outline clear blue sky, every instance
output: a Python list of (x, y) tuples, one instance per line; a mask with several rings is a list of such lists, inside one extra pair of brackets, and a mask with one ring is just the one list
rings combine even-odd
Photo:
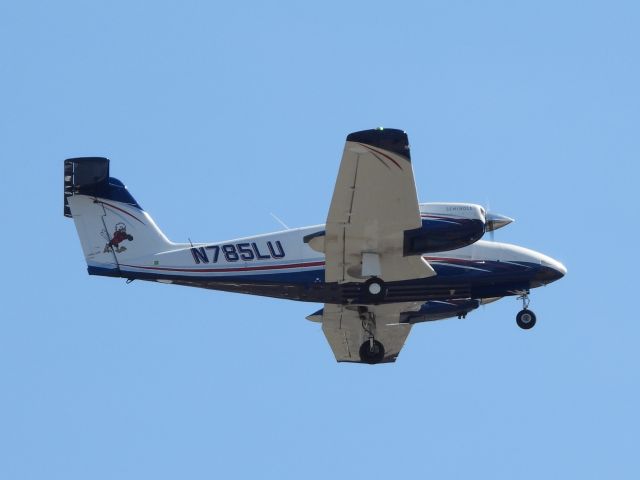
[[(0, 325), (0, 479), (347, 478), (555, 478), (639, 478), (638, 431), (640, 322), (637, 314), (638, 162), (640, 151), (640, 12), (637, 2), (594, 1), (305, 2), (6, 2), (0, 4), (0, 135), (3, 262)], [(422, 201), (475, 201), (518, 220), (497, 233), (497, 239), (531, 247), (564, 261), (570, 272), (564, 280), (531, 295), (539, 324), (529, 333), (515, 327), (516, 299), (505, 299), (466, 318), (416, 326), (396, 364), (376, 367), (336, 364), (319, 326), (303, 319), (319, 305), (88, 276), (73, 224), (62, 216), (62, 160), (72, 156), (99, 155), (112, 159), (112, 169), (173, 240), (214, 241), (278, 229), (269, 211), (296, 227), (325, 221), (345, 136), (351, 131), (379, 126), (402, 128), (410, 135), (417, 186)]]

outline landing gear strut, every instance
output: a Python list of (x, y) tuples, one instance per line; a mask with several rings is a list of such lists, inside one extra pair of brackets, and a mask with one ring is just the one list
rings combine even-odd
[(523, 301), (523, 309), (517, 314), (516, 318), (516, 322), (519, 327), (523, 329), (531, 329), (535, 325), (536, 321), (536, 316), (533, 311), (529, 310), (528, 308), (530, 300), (529, 299), (528, 292), (524, 292), (517, 298)]

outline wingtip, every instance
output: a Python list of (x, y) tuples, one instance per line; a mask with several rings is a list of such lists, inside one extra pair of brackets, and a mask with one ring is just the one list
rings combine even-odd
[(404, 130), (384, 128), (379, 128), (359, 131), (348, 134), (346, 141), (351, 142), (356, 142), (383, 149), (404, 157), (410, 161), (410, 150), (408, 136)]

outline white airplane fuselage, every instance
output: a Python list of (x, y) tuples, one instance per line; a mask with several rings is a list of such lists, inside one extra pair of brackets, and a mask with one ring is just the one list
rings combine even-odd
[[(89, 274), (172, 283), (221, 290), (314, 302), (353, 304), (362, 303), (359, 285), (325, 283), (324, 254), (313, 249), (305, 239), (325, 230), (323, 224), (219, 242), (190, 244), (169, 242), (165, 237), (162, 248), (145, 250), (138, 255), (134, 250), (137, 238), (141, 236), (135, 232), (142, 227), (155, 231), (157, 238), (164, 238), (153, 221), (144, 211), (128, 204), (107, 199), (98, 199), (100, 208), (118, 217), (119, 222), (127, 226), (134, 240), (124, 239), (118, 247), (124, 251), (106, 249), (104, 240), (86, 252)], [(423, 255), (438, 274), (428, 278), (387, 283), (388, 291), (383, 303), (458, 298), (491, 298), (512, 295), (549, 283), (562, 277), (567, 271), (561, 263), (541, 253), (515, 245), (481, 240), (462, 248)], [(96, 208), (95, 199), (77, 195), (69, 199), (72, 209)], [(427, 236), (435, 227), (430, 219), (425, 219), (422, 224)]]

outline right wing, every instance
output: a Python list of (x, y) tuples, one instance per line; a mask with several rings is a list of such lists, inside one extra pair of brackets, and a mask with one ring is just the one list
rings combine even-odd
[[(368, 306), (364, 317), (374, 319), (374, 326), (367, 326), (368, 330), (363, 327), (363, 314), (358, 312), (358, 307), (332, 304), (325, 304), (322, 315), (322, 329), (338, 362), (375, 363), (384, 363), (395, 362), (396, 358), (403, 347), (412, 326), (408, 323), (400, 323), (400, 315), (408, 311), (419, 309), (420, 303), (402, 303)], [(384, 356), (374, 362), (368, 362), (360, 356), (360, 347), (369, 340), (371, 333), (384, 346)]]

